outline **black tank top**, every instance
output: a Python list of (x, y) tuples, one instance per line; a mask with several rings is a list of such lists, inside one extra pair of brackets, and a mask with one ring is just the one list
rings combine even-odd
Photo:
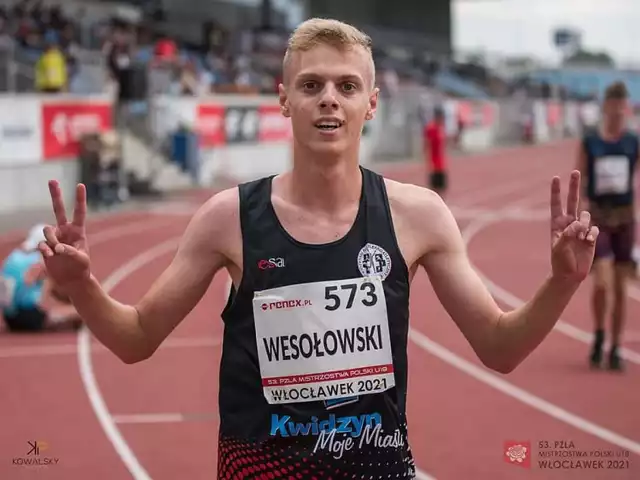
[(588, 199), (598, 207), (610, 207), (629, 206), (634, 203), (634, 183), (633, 179), (639, 152), (637, 135), (631, 132), (626, 132), (618, 139), (614, 141), (605, 141), (595, 128), (583, 136), (583, 146), (587, 160), (587, 183), (586, 188)]
[[(383, 177), (362, 167), (363, 184), (358, 214), (350, 231), (341, 239), (321, 245), (304, 244), (291, 237), (279, 222), (271, 202), (272, 176), (239, 185), (240, 215), (243, 243), (243, 277), (236, 292), (233, 287), (223, 314), (224, 334), (219, 393), (220, 423), (218, 469), (218, 478), (414, 478), (415, 466), (408, 443), (406, 417), (408, 309), (409, 301), (409, 274), (396, 239)], [(311, 372), (301, 368), (302, 362), (331, 361), (345, 353), (379, 356), (385, 337), (388, 343), (388, 368), (380, 370), (345, 363), (342, 356), (334, 364), (337, 368)], [(263, 390), (260, 355), (265, 356), (267, 351), (290, 370), (300, 366), (301, 370), (266, 394)], [(256, 292), (303, 284), (299, 297), (286, 299), (267, 296), (253, 304)], [(365, 308), (375, 303), (378, 312), (385, 311), (379, 297), (386, 301), (386, 319), (370, 326), (365, 326), (374, 316)], [(271, 315), (269, 324), (278, 334), (264, 336), (262, 310)], [(395, 381), (395, 386), (367, 395), (367, 390), (384, 388), (388, 381)], [(317, 319), (324, 316), (331, 319), (334, 330)], [(268, 403), (267, 398), (288, 399), (290, 403)], [(294, 377), (297, 383), (287, 390), (289, 379)], [(385, 380), (372, 374), (387, 371)], [(303, 290), (320, 281), (315, 291)], [(290, 329), (298, 335), (287, 335)]]

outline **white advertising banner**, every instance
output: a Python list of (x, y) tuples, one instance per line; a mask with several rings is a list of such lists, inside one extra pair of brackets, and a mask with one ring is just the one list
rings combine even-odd
[(38, 98), (19, 97), (15, 98), (0, 98), (0, 167), (7, 166), (16, 166), (28, 164), (39, 164), (42, 160), (41, 100)]

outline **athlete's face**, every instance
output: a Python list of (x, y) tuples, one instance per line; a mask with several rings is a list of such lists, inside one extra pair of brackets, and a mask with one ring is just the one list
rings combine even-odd
[(358, 148), (362, 131), (365, 121), (373, 118), (376, 110), (379, 89), (374, 88), (374, 74), (371, 56), (364, 48), (358, 47), (346, 50), (341, 50), (325, 45), (319, 45), (308, 51), (294, 52), (286, 66), (284, 85), (279, 85), (280, 101), (284, 115), (291, 118), (295, 142), (306, 150), (316, 153), (339, 154)]
[(608, 99), (604, 102), (603, 109), (604, 117), (609, 126), (615, 128), (619, 128), (623, 127), (626, 120), (627, 106), (627, 99)]

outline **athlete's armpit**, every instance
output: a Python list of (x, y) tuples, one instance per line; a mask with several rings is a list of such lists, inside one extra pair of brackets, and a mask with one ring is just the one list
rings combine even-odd
[(191, 311), (204, 295), (215, 275), (227, 262), (226, 253), (231, 232), (238, 221), (238, 206), (237, 189), (232, 189), (217, 194), (198, 210), (190, 222), (179, 244), (176, 254), (168, 267), (155, 282), (136, 307), (140, 321), (140, 325), (144, 332), (152, 352), (159, 347), (162, 342)]

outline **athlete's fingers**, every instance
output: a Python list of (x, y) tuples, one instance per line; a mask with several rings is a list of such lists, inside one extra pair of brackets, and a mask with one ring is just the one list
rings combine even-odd
[(59, 226), (66, 224), (67, 220), (65, 208), (61, 190), (59, 184), (56, 180), (51, 180), (48, 184), (51, 197), (54, 214), (57, 222)]
[(79, 227), (84, 227), (85, 220), (86, 216), (87, 207), (86, 200), (86, 187), (82, 184), (78, 184), (76, 187), (76, 198), (73, 217), (73, 224)]
[(55, 246), (60, 243), (59, 242), (54, 228), (50, 226), (46, 226), (45, 228), (44, 226), (43, 232), (47, 242), (51, 248), (55, 249)]
[(54, 254), (53, 250), (52, 250), (46, 242), (40, 242), (38, 245), (38, 249), (44, 258), (48, 258), (53, 256)]
[(70, 245), (59, 243), (54, 248), (55, 253), (58, 255), (62, 255), (70, 257), (77, 257), (79, 254), (79, 250), (74, 247)]
[(582, 239), (586, 236), (586, 234), (589, 229), (589, 227), (582, 224), (579, 220), (574, 221), (564, 230), (563, 235), (565, 238), (569, 238)]
[(559, 217), (563, 216), (563, 210), (561, 198), (561, 192), (560, 177), (554, 176), (551, 183), (550, 202), (550, 212), (552, 220)]
[(583, 211), (580, 213), (579, 222), (582, 227), (582, 230), (580, 234), (580, 239), (584, 240), (589, 230), (591, 219), (590, 213), (587, 211)]
[(586, 237), (586, 241), (590, 243), (595, 243), (598, 237), (599, 233), (599, 228), (596, 226), (592, 226), (589, 230), (589, 231)]
[(573, 218), (578, 218), (579, 189), (580, 187), (580, 172), (577, 170), (573, 170), (571, 174), (568, 193), (567, 194), (567, 198), (566, 213)]

